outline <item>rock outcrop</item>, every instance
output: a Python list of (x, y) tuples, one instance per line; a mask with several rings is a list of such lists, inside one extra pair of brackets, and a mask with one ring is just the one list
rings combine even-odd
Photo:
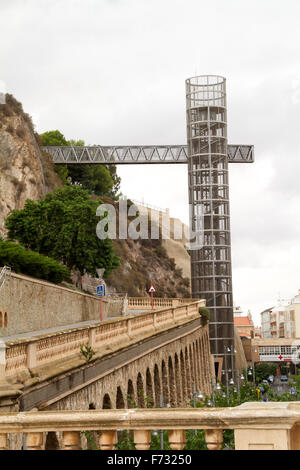
[(6, 232), (5, 225), (5, 219), (13, 209), (19, 209), (24, 207), (26, 199), (37, 200), (44, 196), (47, 192), (61, 186), (61, 182), (58, 176), (54, 171), (54, 167), (48, 155), (40, 149), (30, 116), (24, 113), (22, 106), (12, 95), (6, 95), (6, 103), (0, 105), (0, 235), (4, 237)]

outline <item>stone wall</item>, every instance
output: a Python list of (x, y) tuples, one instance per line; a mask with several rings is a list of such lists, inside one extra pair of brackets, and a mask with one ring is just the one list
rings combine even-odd
[[(98, 298), (93, 296), (62, 287), (40, 280), (25, 276), (12, 273), (11, 279), (6, 281), (2, 287), (0, 293), (0, 311), (7, 314), (7, 327), (0, 328), (0, 338), (2, 337), (52, 328), (85, 321), (99, 319), (100, 315), (100, 303)], [(108, 302), (103, 299), (103, 319), (112, 314), (111, 309), (117, 310), (120, 315), (121, 311), (119, 304), (114, 303), (113, 307), (109, 307)]]

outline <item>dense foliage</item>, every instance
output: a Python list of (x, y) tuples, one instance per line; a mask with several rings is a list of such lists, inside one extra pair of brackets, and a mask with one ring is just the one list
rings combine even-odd
[(21, 273), (42, 279), (55, 283), (59, 283), (70, 278), (70, 274), (68, 269), (53, 259), (32, 251), (27, 250), (21, 245), (8, 241), (5, 242), (0, 239), (0, 266), (9, 265), (15, 273)]
[(276, 374), (276, 370), (277, 368), (275, 364), (262, 363), (260, 364), (256, 364), (255, 367), (255, 372), (256, 380), (257, 382), (268, 379), (269, 376), (271, 375), (275, 376)]
[(87, 191), (78, 186), (71, 185), (47, 194), (45, 198), (36, 202), (27, 200), (23, 209), (19, 210), (14, 210), (6, 220), (6, 225), (9, 239), (18, 241), (25, 247), (51, 257), (58, 261), (63, 263), (70, 269), (80, 270), (81, 274), (85, 272), (95, 275), (97, 268), (105, 268), (104, 277), (108, 276), (114, 268), (119, 265), (119, 258), (115, 253), (111, 240), (100, 240), (96, 235), (96, 226), (99, 220), (95, 213), (100, 202), (92, 199)]
[[(70, 165), (56, 165), (56, 171), (64, 182), (69, 180), (73, 183), (80, 183), (84, 189), (86, 189), (91, 193), (98, 195), (107, 195), (116, 198), (120, 188), (120, 178), (117, 174), (115, 165), (79, 165), (74, 164)], [(42, 146), (84, 146), (85, 144), (83, 140), (66, 140), (65, 136), (58, 130), (48, 131), (40, 135), (40, 141)]]

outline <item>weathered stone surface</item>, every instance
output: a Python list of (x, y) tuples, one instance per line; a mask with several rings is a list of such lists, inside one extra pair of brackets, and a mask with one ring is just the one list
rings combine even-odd
[(42, 197), (56, 186), (61, 186), (61, 181), (54, 171), (54, 165), (46, 154), (42, 153), (36, 140), (30, 120), (24, 113), (20, 104), (13, 97), (9, 96), (6, 98), (7, 104), (0, 106), (0, 235), (4, 236), (6, 232), (5, 225), (5, 219), (13, 209), (20, 209), (24, 206), (26, 199), (37, 200)]
[[(72, 290), (44, 281), (13, 273), (12, 272), (11, 279), (4, 284), (1, 289), (0, 310), (7, 312), (8, 324), (6, 328), (0, 328), (0, 338), (12, 335), (47, 329), (90, 320), (96, 320), (100, 318), (99, 307), (99, 300), (97, 297)], [(103, 299), (103, 317), (106, 318), (109, 313), (108, 302)], [(120, 311), (120, 305), (114, 304), (110, 307)]]

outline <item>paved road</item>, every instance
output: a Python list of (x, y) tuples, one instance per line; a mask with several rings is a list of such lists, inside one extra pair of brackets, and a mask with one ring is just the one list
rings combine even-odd
[[(274, 382), (271, 386), (272, 389), (279, 395), (281, 395), (286, 392), (289, 392), (290, 388), (290, 387), (288, 384), (288, 382), (281, 382), (279, 377), (276, 376)], [(288, 380), (289, 381), (290, 381), (289, 377)]]

